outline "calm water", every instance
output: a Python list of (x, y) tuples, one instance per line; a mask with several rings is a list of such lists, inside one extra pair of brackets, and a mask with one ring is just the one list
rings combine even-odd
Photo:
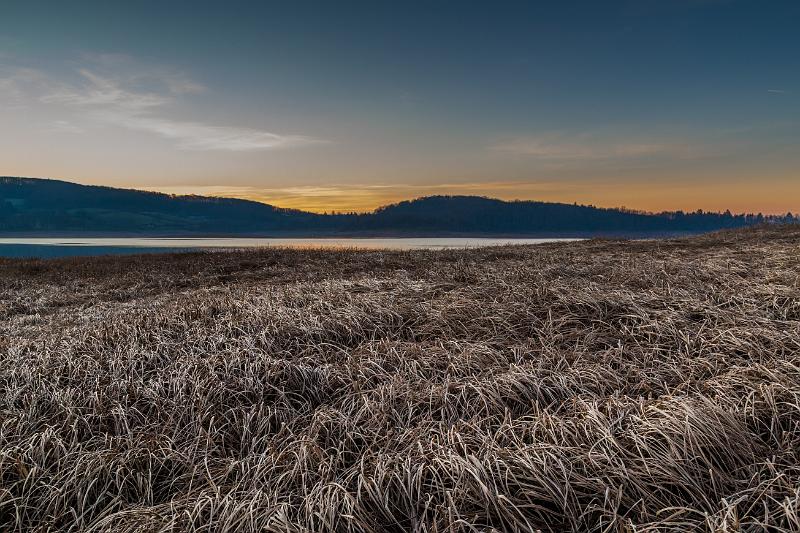
[(65, 238), (0, 238), (0, 257), (53, 257), (116, 254), (146, 253), (189, 250), (243, 248), (276, 246), (285, 247), (338, 248), (385, 249), (433, 249), (464, 248), (514, 244), (539, 244), (549, 242), (580, 240), (567, 238), (549, 239), (479, 238), (274, 238)]

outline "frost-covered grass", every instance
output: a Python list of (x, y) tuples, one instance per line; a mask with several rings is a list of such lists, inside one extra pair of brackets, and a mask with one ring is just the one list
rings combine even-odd
[(0, 260), (0, 531), (419, 531), (507, 531), (800, 530), (800, 228), (759, 228), (674, 241), (624, 242), (600, 241), (443, 252), (268, 250), (40, 261)]

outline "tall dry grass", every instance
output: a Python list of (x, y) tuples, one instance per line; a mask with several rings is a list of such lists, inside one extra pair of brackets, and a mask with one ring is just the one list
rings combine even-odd
[(395, 252), (272, 250), (44, 261), (0, 260), (0, 531), (156, 532), (161, 531), (666, 531), (799, 531), (800, 523), (800, 231), (796, 228), (763, 228), (684, 240), (641, 242), (602, 241), (447, 252)]

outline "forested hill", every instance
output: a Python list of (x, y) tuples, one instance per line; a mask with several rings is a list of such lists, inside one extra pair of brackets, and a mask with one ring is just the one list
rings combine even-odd
[(7, 178), (0, 178), (0, 230), (21, 232), (36, 231), (44, 232), (57, 231), (142, 233), (242, 233), (294, 229), (320, 219), (319, 215), (293, 210), (280, 209), (263, 203), (236, 199), (195, 196), (177, 196), (158, 193), (98, 186), (87, 186), (63, 181), (26, 178)]
[(357, 221), (365, 227), (376, 230), (412, 231), (418, 228), (427, 228), (437, 231), (461, 231), (469, 233), (522, 234), (547, 233), (582, 233), (697, 232), (745, 226), (763, 222), (767, 219), (762, 215), (733, 215), (729, 213), (677, 212), (652, 214), (620, 209), (609, 209), (583, 205), (529, 201), (514, 201), (510, 202), (474, 196), (433, 196), (400, 203), (381, 208)]
[(324, 215), (279, 208), (254, 201), (196, 196), (177, 196), (158, 193), (84, 185), (55, 180), (0, 177), (0, 234), (100, 234), (109, 233), (147, 235), (324, 235), (451, 235), (455, 234), (510, 235), (585, 235), (699, 232), (750, 225), (768, 221), (794, 221), (793, 216), (769, 217), (724, 213), (682, 212), (651, 214), (579, 205), (530, 201), (506, 201), (470, 196), (436, 196), (407, 201), (380, 208), (373, 213)]

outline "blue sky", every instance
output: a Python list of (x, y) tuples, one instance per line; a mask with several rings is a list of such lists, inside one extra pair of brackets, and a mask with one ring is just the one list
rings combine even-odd
[(386, 202), (426, 194), (461, 193), (625, 206), (646, 209), (724, 209), (773, 212), (800, 209), (800, 31), (800, 1), (627, 0), (615, 2), (92, 2), (4, 2), (0, 10), (0, 118), (6, 126), (0, 136), (1, 174), (61, 178), (86, 183), (249, 197), (283, 205), (316, 209), (368, 209)]

